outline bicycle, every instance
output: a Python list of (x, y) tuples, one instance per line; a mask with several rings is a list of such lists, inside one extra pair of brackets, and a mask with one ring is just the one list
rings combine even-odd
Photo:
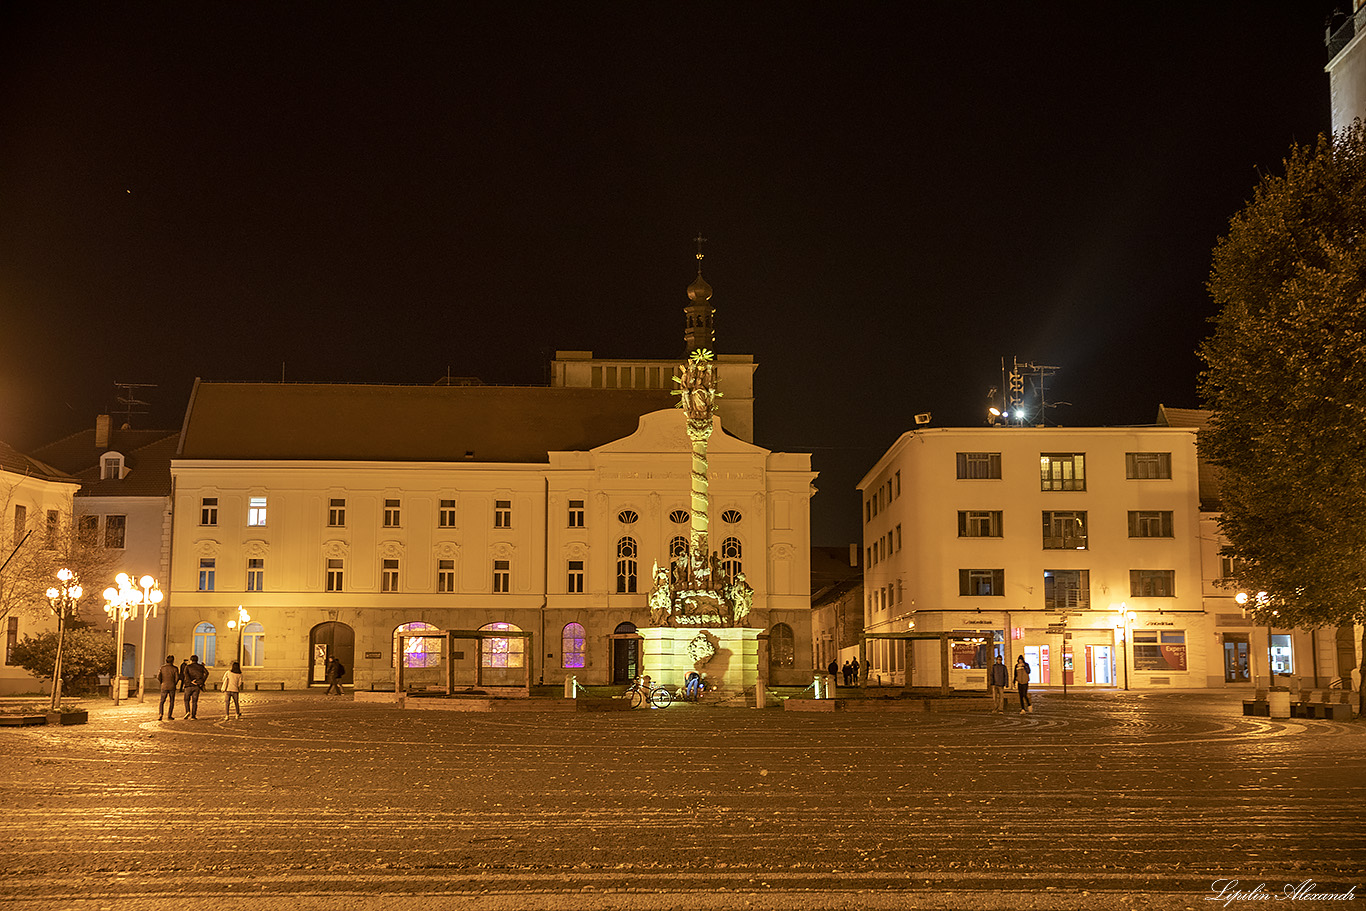
[(624, 694), (629, 699), (632, 708), (638, 708), (647, 703), (653, 708), (666, 708), (673, 702), (673, 694), (665, 687), (650, 683), (647, 690), (642, 678), (636, 678)]

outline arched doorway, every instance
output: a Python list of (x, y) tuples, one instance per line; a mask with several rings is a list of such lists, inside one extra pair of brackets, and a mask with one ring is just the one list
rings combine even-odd
[(636, 626), (629, 622), (622, 622), (616, 627), (612, 639), (612, 683), (630, 683), (640, 672), (640, 643)]
[(326, 662), (329, 657), (338, 659), (344, 667), (343, 684), (353, 683), (354, 663), (354, 632), (347, 624), (333, 621), (317, 625), (310, 631), (310, 656), (309, 685), (323, 685), (325, 681)]

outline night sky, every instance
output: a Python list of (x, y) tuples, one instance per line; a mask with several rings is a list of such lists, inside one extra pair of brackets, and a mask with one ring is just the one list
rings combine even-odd
[(843, 544), (859, 536), (855, 483), (920, 411), (939, 426), (980, 424), (1004, 356), (1061, 367), (1049, 384), (1050, 422), (1075, 425), (1152, 423), (1158, 404), (1196, 406), (1197, 345), (1213, 312), (1205, 287), (1212, 247), (1263, 171), (1276, 170), (1289, 147), (1329, 129), (1323, 2), (1023, 3), (53, 3), (0, 1), (0, 439), (27, 450), (84, 427), (115, 406), (115, 382), (156, 384), (134, 426), (178, 428), (193, 380), (430, 384), (447, 373), (507, 384), (543, 384), (555, 349), (589, 349), (602, 356), (678, 356), (697, 232), (706, 236), (704, 274), (715, 289), (719, 351), (756, 355), (756, 443), (775, 450), (812, 452), (821, 492), (813, 502), (814, 544)]

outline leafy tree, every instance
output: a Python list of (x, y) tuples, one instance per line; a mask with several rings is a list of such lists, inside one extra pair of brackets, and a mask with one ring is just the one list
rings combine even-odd
[[(61, 678), (64, 690), (74, 694), (95, 692), (97, 675), (110, 673), (115, 644), (109, 634), (86, 628), (67, 628), (62, 641)], [(58, 632), (50, 631), (34, 636), (26, 636), (14, 645), (11, 657), (12, 663), (24, 668), (42, 679), (51, 679), (58, 647)]]
[[(1313, 628), (1366, 622), (1366, 133), (1360, 120), (1332, 137), (1320, 136), (1315, 146), (1295, 146), (1284, 162), (1284, 174), (1263, 176), (1247, 206), (1231, 219), (1229, 234), (1215, 246), (1209, 290), (1221, 310), (1214, 320), (1215, 332), (1199, 349), (1206, 366), (1201, 390), (1214, 416), (1200, 443), (1207, 458), (1222, 469), (1222, 528), (1230, 543), (1226, 551), (1242, 561), (1239, 585), (1263, 596), (1248, 603), (1258, 621)], [(1359, 687), (1361, 706), (1366, 710), (1366, 687)]]

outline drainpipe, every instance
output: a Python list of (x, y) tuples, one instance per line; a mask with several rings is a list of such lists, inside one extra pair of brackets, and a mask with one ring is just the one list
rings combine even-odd
[(538, 681), (538, 685), (544, 685), (544, 659), (540, 654), (546, 646), (546, 613), (548, 606), (548, 586), (550, 553), (549, 528), (550, 485), (548, 475), (544, 479), (543, 528), (543, 597), (540, 609), (540, 637), (539, 641), (540, 649), (537, 653), (537, 663), (540, 670)]

